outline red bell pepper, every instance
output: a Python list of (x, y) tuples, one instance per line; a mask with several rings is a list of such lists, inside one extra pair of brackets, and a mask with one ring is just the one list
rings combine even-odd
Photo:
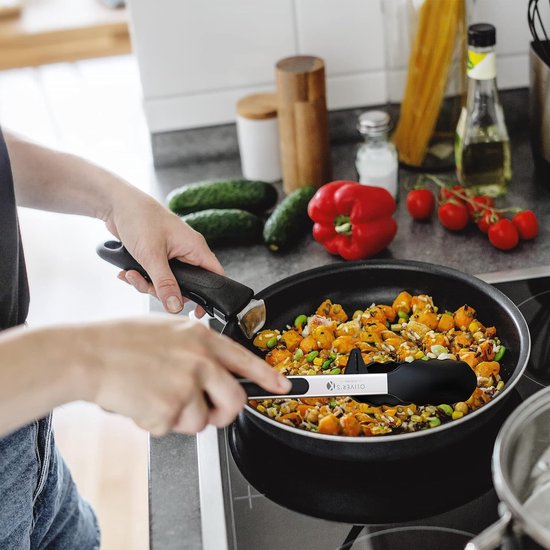
[(388, 246), (396, 234), (397, 224), (392, 215), (396, 209), (396, 202), (385, 188), (369, 186), (349, 181), (337, 181), (321, 186), (308, 204), (308, 215), (314, 222), (313, 237), (326, 248), (329, 253), (338, 255), (347, 260), (357, 260), (373, 256)]

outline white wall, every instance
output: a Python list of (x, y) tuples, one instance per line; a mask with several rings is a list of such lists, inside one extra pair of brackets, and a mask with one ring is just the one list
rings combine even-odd
[[(140, 68), (146, 114), (150, 130), (158, 132), (233, 122), (236, 101), (247, 93), (274, 90), (274, 65), (281, 58), (296, 54), (313, 54), (324, 58), (327, 66), (327, 90), (329, 110), (383, 103), (394, 96), (387, 83), (384, 27), (388, 25), (388, 3), (408, 2), (412, 0), (130, 0), (133, 40)], [(529, 35), (526, 20), (527, 0), (477, 0), (473, 20), (493, 22), (497, 27), (498, 76), (500, 89), (528, 85), (528, 53)]]

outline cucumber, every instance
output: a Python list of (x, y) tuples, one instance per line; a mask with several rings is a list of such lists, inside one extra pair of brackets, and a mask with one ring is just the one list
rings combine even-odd
[(232, 244), (232, 245), (256, 243), (261, 241), (263, 221), (255, 215), (249, 212), (238, 209), (208, 209), (181, 216), (181, 219), (204, 236), (209, 245)]
[(179, 215), (183, 215), (207, 209), (221, 209), (236, 208), (259, 214), (271, 209), (277, 203), (277, 192), (275, 187), (267, 182), (238, 179), (233, 180), (211, 181), (205, 181), (192, 184), (173, 190), (167, 197), (169, 209)]
[(286, 196), (281, 203), (277, 206), (264, 225), (263, 238), (264, 242), (270, 250), (274, 252), (288, 248), (303, 234), (312, 226), (312, 222), (308, 216), (307, 211), (308, 204), (315, 193), (317, 189), (310, 185), (298, 189)]

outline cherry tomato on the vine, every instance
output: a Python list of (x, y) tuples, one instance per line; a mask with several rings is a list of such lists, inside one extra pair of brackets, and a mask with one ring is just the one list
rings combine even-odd
[(518, 231), (513, 222), (505, 217), (489, 227), (488, 234), (489, 240), (494, 247), (503, 250), (511, 250), (519, 243), (519, 236)]
[(407, 195), (406, 203), (407, 209), (412, 218), (416, 220), (424, 220), (430, 218), (433, 212), (435, 205), (435, 198), (431, 190), (427, 189), (412, 189)]
[(467, 206), (470, 217), (473, 221), (478, 221), (482, 214), (484, 214), (486, 209), (485, 207), (494, 207), (494, 199), (491, 197), (478, 195), (480, 196), (475, 196), (470, 199), (470, 202), (467, 202)]
[(450, 188), (441, 187), (440, 196), (442, 202), (447, 201), (451, 199), (457, 202), (465, 203), (464, 199), (468, 196), (467, 195), (465, 189), (460, 185), (456, 184)]
[(489, 210), (484, 210), (481, 214), (477, 222), (477, 225), (480, 230), (481, 231), (486, 234), (489, 230), (490, 226), (497, 222), (502, 218), (502, 214), (498, 212), (493, 211)]
[(444, 227), (450, 230), (457, 231), (465, 228), (469, 220), (467, 208), (464, 204), (459, 204), (452, 202), (447, 202), (440, 205), (438, 209), (438, 216), (439, 220)]
[(530, 210), (525, 210), (513, 216), (512, 221), (520, 236), (524, 240), (529, 240), (534, 238), (538, 235), (539, 227), (538, 218), (534, 212)]

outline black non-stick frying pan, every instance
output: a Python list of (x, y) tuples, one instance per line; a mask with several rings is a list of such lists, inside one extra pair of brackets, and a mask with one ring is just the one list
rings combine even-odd
[[(314, 455), (363, 462), (397, 460), (428, 453), (465, 437), (483, 426), (501, 407), (510, 394), (526, 367), (530, 351), (530, 337), (526, 321), (511, 300), (492, 286), (474, 277), (449, 268), (414, 261), (369, 260), (360, 262), (332, 264), (314, 269), (286, 278), (258, 293), (254, 298), (265, 303), (266, 313), (265, 328), (282, 329), (300, 314), (310, 314), (327, 298), (342, 305), (346, 311), (364, 309), (374, 303), (392, 303), (395, 296), (405, 289), (412, 294), (429, 294), (440, 308), (453, 311), (465, 304), (474, 308), (480, 321), (487, 326), (495, 326), (499, 337), (507, 350), (502, 362), (500, 374), (506, 385), (504, 389), (487, 404), (462, 418), (424, 431), (375, 437), (359, 437), (331, 436), (297, 429), (275, 421), (247, 406), (242, 414), (265, 432), (282, 443)], [(243, 329), (236, 319), (229, 319), (222, 332), (258, 355), (262, 354), (243, 333)], [(105, 258), (115, 263), (112, 258)]]
[[(373, 303), (391, 304), (399, 292), (407, 290), (412, 294), (424, 293), (430, 295), (441, 309), (455, 310), (466, 303), (474, 308), (480, 321), (487, 326), (494, 326), (507, 351), (502, 361), (501, 375), (506, 385), (504, 390), (487, 404), (462, 418), (425, 431), (376, 437), (362, 437), (330, 436), (296, 429), (277, 422), (262, 415), (251, 407), (246, 407), (244, 415), (259, 427), (284, 443), (309, 453), (334, 458), (363, 461), (384, 461), (404, 458), (430, 452), (467, 435), (484, 424), (504, 403), (526, 367), (530, 351), (530, 337), (526, 321), (513, 302), (498, 290), (477, 278), (452, 269), (419, 262), (405, 261), (365, 261), (328, 265), (288, 277), (258, 293), (256, 298), (265, 300), (267, 315), (265, 327), (282, 329), (299, 314), (313, 312), (326, 297), (342, 305), (346, 311), (364, 309)], [(223, 332), (249, 349), (259, 354), (250, 341), (245, 338), (235, 322), (228, 322)]]

